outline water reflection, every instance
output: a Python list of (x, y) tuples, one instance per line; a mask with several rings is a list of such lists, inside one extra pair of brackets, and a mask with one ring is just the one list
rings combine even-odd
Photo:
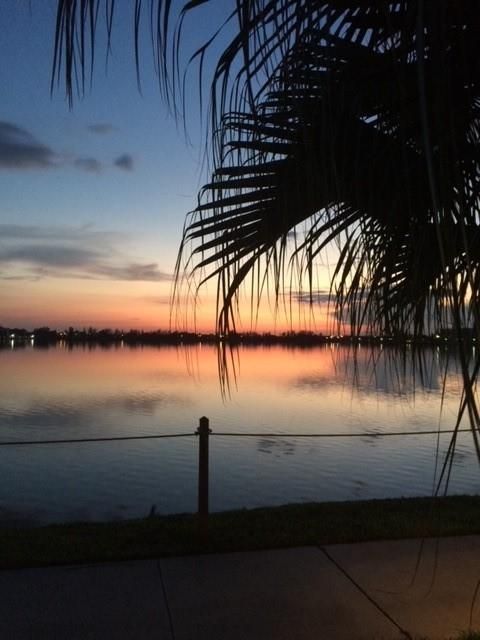
[(417, 390), (440, 392), (446, 381), (448, 390), (458, 394), (460, 381), (459, 361), (447, 351), (439, 352), (438, 348), (429, 348), (417, 349), (413, 354), (411, 348), (400, 349), (388, 348), (381, 349), (360, 347), (342, 348), (332, 347), (330, 351), (332, 363), (331, 369), (307, 376), (303, 376), (293, 382), (294, 385), (320, 389), (326, 385), (342, 383), (362, 392), (403, 396), (412, 396)]
[[(200, 415), (209, 415), (213, 432), (261, 432), (262, 438), (211, 438), (212, 508), (221, 509), (309, 500), (331, 500), (431, 494), (448, 446), (449, 436), (415, 436), (383, 439), (372, 437), (329, 439), (271, 437), (267, 434), (332, 433), (376, 433), (453, 428), (460, 403), (461, 381), (454, 353), (426, 348), (413, 359), (394, 350), (322, 346), (298, 349), (276, 346), (241, 349), (236, 390), (227, 401), (220, 393), (216, 348), (204, 345), (188, 347), (148, 347), (99, 349), (28, 348), (0, 351), (0, 365), (4, 374), (0, 381), (0, 440), (93, 437), (155, 433), (194, 433)], [(154, 503), (160, 513), (191, 511), (195, 508), (197, 442), (193, 439), (14, 449), (0, 449), (3, 482), (0, 486), (0, 521), (21, 522), (79, 519), (112, 519), (147, 515)], [(451, 477), (450, 492), (479, 493), (480, 475), (470, 434), (459, 435)]]

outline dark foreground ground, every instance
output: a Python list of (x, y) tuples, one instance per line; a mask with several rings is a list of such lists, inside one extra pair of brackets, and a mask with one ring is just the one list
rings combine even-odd
[(279, 507), (235, 511), (210, 514), (207, 537), (199, 535), (197, 518), (193, 515), (183, 515), (152, 517), (139, 520), (104, 523), (77, 523), (25, 529), (0, 529), (0, 568), (13, 568), (142, 559), (217, 552), (250, 551), (316, 545), (328, 545), (380, 540), (394, 540), (480, 534), (480, 496), (455, 496), (432, 499), (420, 498), (289, 505)]
[(480, 539), (479, 535), (421, 539), (392, 540), (331, 545), (314, 545), (284, 549), (205, 554), (103, 563), (73, 565), (0, 571), (0, 638), (7, 640), (379, 640), (443, 640), (462, 637), (461, 633), (477, 630), (464, 638), (479, 640), (480, 604), (477, 597), (480, 574)]

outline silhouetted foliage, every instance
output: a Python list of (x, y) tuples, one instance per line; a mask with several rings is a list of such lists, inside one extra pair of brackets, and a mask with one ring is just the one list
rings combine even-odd
[[(316, 261), (324, 248), (336, 241), (339, 255), (331, 280), (331, 297), (339, 324), (346, 321), (354, 332), (422, 335), (438, 329), (452, 330), (460, 341), (464, 327), (473, 327), (479, 339), (480, 220), (479, 206), (480, 60), (478, 49), (480, 18), (477, 0), (326, 1), (306, 0), (236, 0), (223, 34), (227, 41), (216, 55), (210, 89), (211, 114), (210, 141), (212, 176), (200, 194), (199, 204), (187, 220), (177, 266), (177, 283), (194, 292), (207, 280), (217, 280), (218, 331), (224, 334), (235, 330), (239, 289), (247, 282), (253, 302), (268, 290), (276, 299), (305, 292), (314, 298)], [(59, 0), (55, 48), (54, 75), (64, 72), (68, 96), (72, 99), (75, 76), (83, 82), (93, 58), (97, 15), (103, 4), (110, 40), (115, 6), (114, 0)], [(162, 88), (171, 104), (183, 104), (178, 69), (179, 51), (189, 43), (182, 39), (184, 21), (190, 15), (197, 17), (211, 1), (184, 2), (175, 22), (169, 0), (136, 1), (134, 24), (137, 55), (144, 7), (151, 21), (153, 49)], [(473, 427), (480, 424), (474, 391), (480, 361), (469, 361), (469, 352), (461, 349), (465, 396), (459, 418), (467, 410)], [(214, 38), (192, 54), (191, 63), (198, 63), (201, 83), (205, 60)]]

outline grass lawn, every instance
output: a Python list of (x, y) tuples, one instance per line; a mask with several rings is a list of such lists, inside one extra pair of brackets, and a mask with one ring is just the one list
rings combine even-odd
[[(181, 515), (153, 517), (137, 520), (103, 523), (79, 523), (20, 529), (0, 529), (0, 568), (11, 568), (107, 561), (199, 553), (249, 550), (320, 544), (346, 543), (373, 540), (480, 534), (480, 496), (457, 496), (434, 499), (420, 498), (287, 505), (279, 507), (234, 511), (210, 514), (208, 539), (199, 538), (196, 515)], [(478, 635), (465, 636), (466, 640), (480, 640)]]

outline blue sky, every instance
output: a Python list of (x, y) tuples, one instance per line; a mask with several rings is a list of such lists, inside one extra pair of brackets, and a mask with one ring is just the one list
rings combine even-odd
[[(106, 23), (99, 21), (92, 87), (88, 77), (85, 94), (76, 97), (70, 110), (63, 81), (50, 93), (57, 0), (21, 0), (3, 3), (0, 27), (0, 85), (4, 88), (0, 110), (0, 326), (52, 327), (83, 326), (154, 329), (169, 327), (172, 276), (186, 213), (196, 206), (198, 189), (208, 179), (203, 162), (205, 137), (199, 113), (198, 68), (193, 67), (186, 79), (187, 141), (182, 121), (175, 121), (162, 100), (153, 66), (148, 19), (142, 22), (141, 70), (142, 92), (138, 90), (134, 58), (133, 1), (117, 2), (113, 29), (112, 52), (106, 64)], [(196, 47), (205, 42), (223, 21), (232, 5), (231, 1), (199, 7), (186, 22), (182, 42), (182, 69)], [(215, 296), (206, 290), (196, 311), (197, 328), (210, 331), (215, 325)], [(292, 328), (286, 317), (277, 321), (266, 304), (256, 329)], [(299, 314), (294, 323), (304, 327), (308, 306), (299, 304)], [(215, 49), (205, 66), (207, 79), (215, 53)], [(251, 329), (249, 313), (245, 312), (243, 328)], [(227, 29), (219, 40), (220, 50), (229, 34)], [(188, 309), (190, 323), (194, 310)]]
[[(92, 87), (69, 108), (63, 83), (50, 95), (56, 3), (52, 0), (4, 3), (0, 28), (0, 84), (4, 88), (0, 110), (0, 291), (3, 301), (0, 310), (0, 325), (82, 324), (123, 323), (146, 326), (165, 326), (165, 309), (159, 310), (168, 297), (174, 263), (186, 212), (194, 207), (201, 180), (201, 137), (197, 116), (198, 95), (194, 79), (189, 89), (193, 107), (189, 124), (190, 144), (162, 101), (147, 46), (142, 52), (142, 93), (138, 92), (133, 50), (133, 21), (126, 3), (117, 11), (111, 56), (106, 71), (103, 23), (100, 28)], [(115, 321), (121, 300), (117, 300), (110, 315), (105, 309), (89, 318), (92, 299), (82, 314), (74, 304), (72, 287), (79, 297), (88, 291), (99, 300), (107, 292), (125, 293), (125, 306), (137, 306), (139, 310)], [(146, 318), (139, 317), (149, 295), (154, 301)], [(40, 302), (43, 295), (51, 309), (54, 300), (59, 308), (49, 315)]]

